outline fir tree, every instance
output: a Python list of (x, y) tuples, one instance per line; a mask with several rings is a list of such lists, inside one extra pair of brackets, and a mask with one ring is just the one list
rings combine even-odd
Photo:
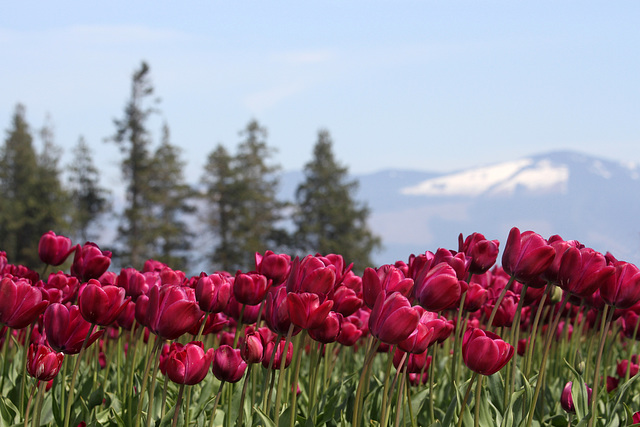
[(126, 204), (118, 230), (119, 238), (123, 246), (122, 251), (118, 254), (123, 264), (141, 268), (143, 262), (149, 257), (152, 246), (153, 236), (149, 228), (153, 217), (151, 210), (149, 181), (152, 166), (149, 148), (151, 144), (151, 138), (147, 129), (147, 120), (155, 110), (147, 104), (154, 91), (149, 75), (149, 66), (143, 61), (139, 70), (135, 71), (132, 79), (131, 94), (125, 109), (124, 117), (119, 120), (114, 120), (116, 127), (116, 133), (111, 139), (119, 145), (124, 157), (122, 164), (122, 172), (126, 185)]
[(226, 271), (231, 271), (241, 264), (243, 255), (238, 246), (234, 245), (233, 231), (238, 225), (236, 213), (241, 207), (238, 190), (239, 182), (237, 171), (232, 164), (233, 159), (224, 146), (218, 145), (214, 151), (210, 153), (205, 169), (205, 173), (201, 180), (204, 187), (205, 210), (204, 221), (206, 227), (215, 238), (214, 250), (209, 254), (209, 262), (218, 269)]
[(76, 239), (82, 242), (93, 240), (97, 237), (97, 233), (92, 232), (93, 226), (101, 214), (107, 212), (109, 208), (108, 195), (108, 190), (100, 186), (99, 182), (100, 176), (91, 156), (91, 151), (84, 138), (80, 137), (73, 151), (73, 162), (68, 166), (69, 174), (69, 184), (72, 209), (72, 221), (73, 227), (70, 234)]
[(190, 249), (193, 236), (184, 220), (186, 215), (193, 212), (195, 208), (190, 202), (195, 194), (191, 187), (185, 182), (183, 171), (185, 163), (180, 158), (180, 149), (176, 146), (171, 144), (170, 139), (169, 127), (164, 124), (162, 142), (153, 155), (152, 162), (157, 171), (151, 174), (149, 182), (150, 194), (149, 198), (153, 211), (153, 222), (152, 226), (154, 238), (153, 258), (158, 260), (178, 269), (186, 269), (188, 258), (187, 253)]
[(46, 125), (41, 135), (44, 141), (44, 148), (39, 156), (34, 148), (32, 135), (25, 117), (25, 107), (17, 104), (3, 147), (0, 151), (0, 248), (6, 251), (11, 262), (15, 264), (24, 264), (32, 268), (38, 268), (41, 264), (38, 257), (37, 247), (41, 235), (50, 230), (59, 230), (64, 222), (66, 198), (60, 183), (58, 166), (59, 152), (53, 141), (53, 133), (50, 125)]
[(276, 199), (279, 167), (268, 163), (273, 151), (266, 143), (267, 131), (253, 119), (241, 133), (243, 140), (239, 143), (237, 155), (231, 156), (223, 146), (219, 146), (210, 155), (202, 181), (205, 186), (208, 218), (207, 223), (210, 230), (216, 237), (217, 242), (211, 258), (214, 265), (226, 271), (252, 268), (254, 264), (254, 254), (269, 249), (278, 250), (286, 233), (278, 226), (284, 205)]
[(380, 239), (371, 232), (366, 223), (369, 213), (369, 208), (353, 199), (358, 186), (357, 181), (348, 179), (348, 169), (337, 162), (332, 151), (332, 141), (328, 131), (320, 129), (311, 161), (304, 168), (305, 180), (298, 187), (296, 193), (297, 210), (293, 220), (296, 226), (295, 236), (298, 248), (305, 252), (326, 254), (334, 253), (343, 255), (346, 262), (354, 262), (354, 268), (360, 272), (371, 264), (370, 254), (381, 245)]

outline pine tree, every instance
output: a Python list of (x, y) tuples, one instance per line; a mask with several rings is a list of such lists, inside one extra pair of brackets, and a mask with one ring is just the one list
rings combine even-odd
[(80, 137), (73, 151), (74, 155), (72, 163), (68, 166), (69, 174), (69, 184), (72, 209), (72, 224), (71, 235), (81, 242), (93, 240), (97, 237), (97, 233), (92, 232), (93, 226), (101, 214), (107, 212), (109, 208), (107, 196), (109, 194), (108, 190), (100, 186), (99, 182), (100, 176), (91, 156), (91, 151), (84, 138)]
[(122, 251), (118, 254), (123, 264), (130, 265), (140, 268), (142, 263), (148, 258), (153, 246), (153, 236), (149, 228), (152, 221), (151, 205), (149, 199), (149, 181), (152, 170), (151, 156), (149, 150), (151, 143), (151, 138), (145, 124), (155, 109), (146, 105), (147, 101), (153, 94), (154, 90), (149, 77), (149, 66), (143, 61), (140, 69), (134, 72), (132, 82), (130, 99), (126, 106), (124, 116), (121, 120), (114, 120), (116, 127), (116, 133), (111, 139), (119, 145), (124, 157), (122, 164), (122, 172), (126, 185), (126, 206), (122, 215), (121, 223), (118, 229), (119, 239), (123, 246)]
[(237, 155), (233, 156), (222, 146), (218, 146), (210, 155), (202, 181), (206, 188), (207, 212), (209, 216), (207, 221), (210, 231), (216, 236), (217, 242), (211, 258), (214, 265), (224, 270), (248, 269), (253, 267), (255, 251), (263, 252), (268, 249), (277, 250), (286, 234), (279, 226), (284, 205), (276, 199), (279, 167), (268, 162), (274, 151), (266, 143), (267, 131), (253, 119), (241, 133), (243, 140), (239, 143)]
[(218, 145), (214, 151), (210, 153), (201, 181), (204, 186), (205, 211), (204, 220), (206, 227), (215, 237), (214, 249), (209, 258), (210, 263), (218, 269), (226, 271), (231, 271), (242, 263), (243, 254), (238, 246), (234, 244), (233, 232), (238, 226), (238, 217), (236, 213), (240, 208), (241, 202), (238, 196), (240, 194), (238, 190), (239, 181), (236, 170), (233, 165), (233, 158), (224, 146)]
[(45, 125), (41, 135), (43, 139), (43, 150), (39, 156), (35, 149), (32, 135), (25, 117), (25, 107), (17, 104), (7, 136), (0, 153), (0, 248), (6, 251), (12, 263), (26, 265), (32, 268), (38, 268), (41, 264), (38, 257), (37, 248), (40, 236), (49, 230), (59, 230), (63, 227), (67, 204), (66, 196), (60, 184), (58, 164), (59, 150), (53, 142), (53, 133), (51, 125)]
[(348, 179), (348, 169), (337, 162), (332, 151), (332, 140), (327, 130), (320, 130), (311, 161), (304, 166), (305, 181), (298, 186), (296, 193), (297, 210), (293, 220), (296, 226), (295, 236), (299, 249), (305, 252), (326, 254), (334, 253), (343, 255), (346, 262), (354, 262), (354, 268), (360, 272), (365, 268), (372, 265), (370, 257), (372, 252), (381, 245), (380, 239), (371, 232), (366, 223), (369, 213), (369, 208), (353, 199), (358, 186), (358, 181)]
[(185, 182), (183, 171), (185, 164), (180, 158), (180, 149), (176, 146), (171, 144), (169, 127), (164, 124), (162, 142), (153, 155), (152, 162), (157, 171), (151, 174), (149, 182), (150, 193), (149, 198), (153, 211), (154, 216), (152, 225), (154, 240), (154, 249), (153, 258), (179, 269), (187, 268), (188, 253), (193, 235), (189, 230), (184, 216), (195, 211), (195, 207), (190, 203), (196, 192)]

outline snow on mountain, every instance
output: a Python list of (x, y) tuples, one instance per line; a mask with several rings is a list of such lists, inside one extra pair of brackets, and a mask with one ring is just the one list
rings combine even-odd
[(500, 195), (506, 196), (511, 195), (518, 189), (533, 192), (549, 191), (566, 193), (569, 176), (569, 170), (566, 165), (553, 163), (547, 159), (540, 159), (536, 161), (530, 158), (517, 160), (468, 170), (430, 179), (422, 182), (417, 185), (400, 189), (401, 193), (406, 195), (443, 196), (479, 196), (483, 194)]
[[(637, 165), (603, 159), (576, 152), (560, 151), (443, 174), (424, 172), (389, 171), (356, 176), (361, 185), (357, 197), (369, 205), (371, 212), (369, 223), (372, 229), (382, 237), (384, 249), (373, 258), (380, 264), (404, 260), (412, 253), (418, 253), (443, 247), (457, 249), (457, 234), (483, 233), (487, 238), (499, 239), (504, 246), (510, 227), (536, 231), (546, 238), (556, 233), (567, 239), (575, 239), (603, 253), (609, 251), (621, 259), (640, 264), (640, 170)], [(404, 179), (390, 179), (391, 174)]]

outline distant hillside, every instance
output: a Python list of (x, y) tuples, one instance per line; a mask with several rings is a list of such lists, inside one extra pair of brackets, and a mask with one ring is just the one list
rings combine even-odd
[[(357, 197), (368, 204), (372, 211), (370, 222), (372, 229), (382, 237), (385, 249), (373, 257), (378, 264), (391, 263), (398, 259), (406, 260), (409, 255), (443, 247), (456, 249), (458, 233), (468, 234), (477, 231), (492, 239), (498, 239), (504, 244), (510, 228), (517, 225), (521, 230), (531, 229), (546, 237), (559, 233), (564, 239), (576, 239), (602, 252), (611, 251), (617, 258), (639, 263), (640, 254), (640, 167), (590, 156), (576, 152), (560, 151), (442, 174), (414, 171), (391, 170), (353, 176), (361, 182)], [(303, 177), (300, 171), (283, 174), (281, 195), (291, 200), (297, 185)]]

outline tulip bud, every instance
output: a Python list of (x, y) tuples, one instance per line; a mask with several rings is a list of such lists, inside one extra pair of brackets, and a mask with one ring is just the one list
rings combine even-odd
[(73, 251), (72, 242), (68, 237), (62, 236), (58, 236), (52, 231), (46, 232), (48, 233), (43, 234), (39, 242), (38, 249), (38, 253), (41, 260), (43, 263), (53, 266), (58, 266), (64, 263), (67, 258)]
[(246, 362), (242, 358), (239, 349), (234, 349), (227, 345), (223, 345), (215, 350), (213, 358), (212, 371), (218, 380), (222, 381), (234, 383), (239, 381), (243, 376), (247, 366)]
[(29, 348), (27, 359), (27, 371), (29, 375), (41, 381), (48, 381), (53, 379), (58, 373), (62, 365), (64, 358), (64, 354), (55, 352), (46, 346), (37, 344), (31, 344)]
[(96, 243), (88, 242), (83, 246), (76, 245), (76, 250), (74, 260), (71, 269), (71, 274), (83, 282), (93, 278), (93, 279), (97, 279), (109, 268), (111, 261), (111, 252), (100, 250)]
[(207, 375), (214, 354), (214, 350), (210, 349), (205, 353), (202, 342), (194, 342), (183, 345), (178, 343), (174, 343), (166, 361), (166, 373), (170, 380), (178, 384), (194, 385), (201, 382)]

